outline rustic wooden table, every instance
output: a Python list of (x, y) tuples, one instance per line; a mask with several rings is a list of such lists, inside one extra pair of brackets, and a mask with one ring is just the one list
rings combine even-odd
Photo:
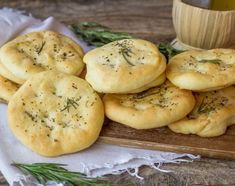
[[(27, 11), (32, 13), (36, 17), (41, 18), (45, 18), (49, 16), (53, 16), (66, 24), (77, 23), (81, 21), (95, 21), (111, 27), (118, 31), (123, 31), (130, 32), (142, 38), (144, 38), (154, 42), (167, 41), (171, 41), (175, 36), (172, 24), (171, 17), (172, 0), (149, 0), (145, 1), (139, 0), (119, 0), (113, 1), (109, 0), (63, 0), (57, 1), (53, 0), (49, 1), (37, 0), (29, 1), (31, 0), (0, 0), (0, 7), (9, 7)], [(164, 165), (162, 168), (174, 171), (170, 173), (163, 173), (147, 167), (142, 167), (140, 170), (140, 175), (144, 176), (145, 180), (141, 181), (131, 176), (126, 173), (118, 176), (108, 176), (111, 183), (133, 183), (136, 185), (150, 186), (161, 185), (175, 185), (179, 186), (184, 185), (226, 185), (230, 186), (235, 185), (235, 161), (201, 158), (201, 159), (192, 163), (172, 164)], [(4, 186), (8, 185), (6, 181), (2, 175), (0, 175), (0, 186)]]

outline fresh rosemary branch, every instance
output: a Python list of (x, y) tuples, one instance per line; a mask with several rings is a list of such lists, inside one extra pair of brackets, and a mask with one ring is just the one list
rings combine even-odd
[(106, 180), (103, 178), (90, 178), (81, 173), (77, 172), (73, 172), (69, 171), (62, 166), (66, 166), (64, 164), (46, 163), (36, 163), (32, 164), (16, 163), (12, 163), (12, 165), (20, 169), (23, 173), (32, 175), (39, 183), (45, 186), (46, 186), (47, 181), (54, 181), (57, 183), (62, 183), (66, 185), (67, 186), (123, 186), (125, 185), (120, 185), (105, 183)]
[(118, 40), (125, 39), (129, 39), (134, 37), (131, 34), (123, 32), (115, 32), (110, 28), (102, 25), (98, 23), (90, 22), (81, 22), (80, 24), (74, 25), (75, 24), (71, 25), (71, 27), (72, 31), (81, 39), (89, 44), (94, 46), (99, 47), (111, 42)]
[[(79, 24), (75, 25), (71, 25), (72, 30), (77, 36), (79, 38), (91, 45), (98, 47), (102, 46), (109, 43), (113, 41), (124, 39), (129, 39), (134, 38), (134, 36), (128, 33), (122, 32), (115, 32), (110, 28), (94, 22), (82, 22)], [(183, 51), (175, 49), (168, 43), (159, 43), (158, 47), (160, 51), (167, 59), (167, 60), (175, 55), (179, 54), (179, 53), (183, 52)], [(123, 55), (123, 52), (122, 54), (123, 56), (127, 62), (131, 65), (133, 65), (128, 59), (128, 55)]]
[(158, 46), (159, 50), (167, 59), (167, 61), (172, 57), (182, 52), (185, 52), (181, 50), (178, 50), (174, 48), (168, 43), (160, 43)]

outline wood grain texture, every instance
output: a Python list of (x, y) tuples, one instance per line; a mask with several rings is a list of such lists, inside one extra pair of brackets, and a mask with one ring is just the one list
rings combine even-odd
[[(6, 6), (30, 12), (35, 16), (41, 18), (45, 18), (49, 16), (53, 16), (67, 24), (73, 23), (77, 23), (81, 21), (96, 21), (111, 27), (117, 30), (129, 32), (133, 33), (142, 38), (146, 38), (154, 42), (165, 41), (171, 41), (175, 36), (171, 20), (171, 16), (172, 0), (149, 0), (145, 1), (139, 0), (120, 0), (116, 1), (100, 0), (63, 0), (57, 1), (53, 0), (49, 1), (43, 0), (36, 0), (32, 1), (28, 0), (0, 0), (0, 6), (2, 7)], [(230, 186), (235, 185), (235, 161), (221, 160), (203, 158), (192, 163), (174, 164), (167, 164), (161, 168), (171, 170), (174, 172), (168, 173), (163, 173), (148, 167), (142, 167), (139, 174), (146, 178), (142, 181), (125, 173), (118, 176), (110, 175), (108, 177), (112, 183), (133, 183), (138, 186), (184, 186), (188, 185), (192, 186), (205, 185), (217, 185)], [(8, 185), (3, 176), (0, 176), (0, 186), (6, 186)]]
[(130, 32), (140, 37), (148, 39), (155, 42), (164, 41), (171, 41), (175, 36), (174, 30), (173, 30), (171, 18), (172, 0), (148, 0), (144, 3), (140, 0), (129, 0), (131, 1), (119, 0), (116, 1), (108, 0), (52, 0), (48, 1), (44, 0), (36, 0), (32, 1), (28, 0), (19, 0), (21, 1), (13, 0), (12, 1), (6, 0), (0, 0), (0, 6), (3, 7), (5, 6), (21, 10), (25, 10), (32, 13), (33, 16), (40, 18), (45, 18), (52, 16), (67, 24), (77, 23), (81, 21), (95, 21), (115, 29), (115, 30), (120, 31)]
[(227, 159), (231, 159), (235, 160), (235, 126), (229, 127), (226, 134), (218, 137), (208, 138), (202, 138), (195, 135), (191, 135), (177, 134), (171, 131), (166, 127), (148, 130), (136, 130), (126, 126), (110, 121), (103, 129), (100, 136), (100, 142), (125, 146), (157, 150), (177, 152), (186, 153), (196, 154), (208, 157)]

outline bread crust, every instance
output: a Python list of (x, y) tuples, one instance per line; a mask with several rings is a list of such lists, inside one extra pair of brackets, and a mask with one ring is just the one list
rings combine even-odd
[[(47, 70), (57, 70), (64, 73), (69, 74), (78, 75), (82, 72), (84, 65), (82, 60), (83, 56), (83, 51), (80, 46), (68, 37), (55, 32), (49, 31), (43, 31), (41, 32), (34, 32), (30, 33), (20, 36), (9, 42), (4, 45), (0, 50), (0, 59), (3, 66), (15, 76), (20, 79), (24, 80), (24, 81), (31, 77), (37, 73)], [(16, 81), (14, 78), (12, 81)]]
[(108, 118), (112, 120), (131, 127), (137, 129), (148, 129), (160, 127), (165, 126), (184, 117), (193, 109), (195, 102), (194, 97), (191, 92), (191, 91), (179, 89), (169, 82), (165, 82), (164, 84), (159, 87), (155, 87), (141, 93), (135, 94), (107, 94), (103, 97), (103, 101), (105, 106), (105, 113)]
[(192, 90), (198, 92), (203, 92), (207, 91), (216, 90), (227, 87), (235, 83), (235, 50), (231, 49), (212, 49), (214, 50), (192, 51), (188, 51), (177, 55), (170, 59), (169, 63), (166, 70), (166, 75), (169, 80), (174, 84), (179, 87), (183, 89), (187, 89)]
[(16, 92), (18, 90), (19, 86), (19, 85), (7, 79), (0, 75), (0, 98), (7, 102), (9, 102), (9, 101)]
[(47, 71), (37, 74), (25, 82), (11, 99), (8, 108), (8, 119), (10, 128), (17, 138), (25, 145), (37, 153), (44, 156), (56, 156), (64, 154), (76, 152), (84, 149), (92, 145), (98, 137), (104, 121), (104, 113), (103, 104), (100, 98), (86, 81), (73, 75), (69, 75), (54, 71)]
[(165, 71), (166, 65), (165, 61), (156, 46), (152, 43), (144, 40), (138, 39), (125, 39), (123, 40), (115, 41), (104, 46), (93, 50), (89, 52), (85, 55), (83, 59), (87, 66), (87, 70), (86, 79), (92, 86), (96, 91), (106, 93), (128, 93), (133, 90), (138, 89), (148, 84), (153, 81), (161, 74)]
[(198, 93), (194, 96), (196, 96), (196, 104), (192, 112), (188, 116), (183, 119), (176, 122), (168, 126), (171, 130), (177, 133), (190, 134), (194, 134), (198, 135), (202, 137), (212, 137), (219, 136), (225, 133), (228, 126), (235, 124), (235, 87), (231, 86), (220, 90), (202, 93)]

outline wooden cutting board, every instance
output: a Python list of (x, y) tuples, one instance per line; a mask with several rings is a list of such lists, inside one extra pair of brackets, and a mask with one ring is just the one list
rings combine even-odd
[(207, 157), (227, 159), (235, 159), (235, 125), (228, 128), (226, 134), (218, 137), (208, 138), (202, 138), (195, 135), (189, 135), (177, 134), (171, 131), (166, 127), (156, 129), (146, 130), (139, 130), (133, 129), (112, 121), (106, 121), (102, 131), (100, 135), (99, 141), (105, 143), (118, 145), (123, 146), (139, 148), (165, 151), (185, 153), (189, 153), (197, 155), (201, 155)]

